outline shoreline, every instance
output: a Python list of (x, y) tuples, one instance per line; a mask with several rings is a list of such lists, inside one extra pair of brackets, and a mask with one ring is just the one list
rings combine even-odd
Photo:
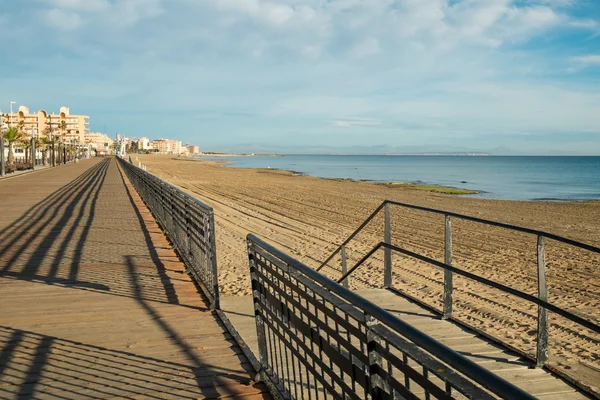
[[(293, 177), (304, 176), (324, 180), (354, 182), (366, 182), (384, 186), (390, 189), (397, 189), (417, 190), (425, 192), (436, 193), (456, 197), (463, 197), (489, 201), (525, 202), (538, 203), (600, 203), (600, 199), (576, 199), (554, 198), (514, 199), (507, 199), (488, 197), (476, 197), (479, 195), (487, 193), (486, 191), (469, 189), (453, 186), (449, 186), (425, 183), (426, 182), (409, 182), (387, 181), (333, 177), (321, 177), (298, 171), (286, 169), (274, 168), (244, 167), (246, 166), (232, 167), (236, 163), (231, 161), (214, 161), (191, 157), (174, 157), (173, 160), (182, 160), (219, 165), (223, 167), (245, 170), (251, 170), (268, 172), (269, 171), (278, 171), (287, 173)], [(237, 155), (232, 156), (250, 156), (250, 155)], [(227, 157), (231, 155), (224, 155), (221, 157)]]

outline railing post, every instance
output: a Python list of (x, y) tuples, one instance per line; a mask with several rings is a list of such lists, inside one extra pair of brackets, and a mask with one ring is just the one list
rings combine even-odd
[[(384, 287), (388, 288), (392, 286), (392, 254), (391, 249), (385, 247), (384, 252)], [(385, 220), (384, 223), (384, 242), (391, 245), (391, 227), (390, 204), (386, 203), (384, 207)]]
[[(444, 281), (443, 304), (443, 319), (448, 319), (452, 317), (453, 297), (453, 275), (452, 271), (444, 270)], [(448, 265), (452, 265), (452, 242), (451, 219), (450, 215), (445, 215), (444, 244), (444, 263)]]
[[(537, 340), (536, 363), (538, 367), (542, 367), (548, 359), (548, 316), (547, 309), (538, 305), (538, 317)], [(546, 267), (545, 262), (544, 239), (543, 235), (538, 235), (537, 240), (537, 251), (538, 273), (538, 298), (543, 301), (547, 302)]]
[[(342, 276), (344, 276), (347, 272), (347, 261), (346, 248), (344, 244), (341, 248), (341, 256)], [(345, 278), (341, 283), (343, 287), (348, 288), (349, 284), (348, 279), (349, 281), (349, 278)]]
[(258, 346), (259, 360), (263, 369), (267, 369), (269, 364), (268, 359), (266, 333), (265, 326), (258, 308), (260, 303), (260, 288), (254, 260), (251, 248), (252, 244), (248, 240), (247, 246), (252, 287), (252, 294), (254, 307)]
[(369, 391), (373, 400), (386, 398), (385, 393), (389, 393), (389, 387), (379, 374), (379, 371), (384, 371), (381, 354), (378, 351), (377, 347), (381, 342), (381, 338), (371, 329), (379, 324), (379, 321), (369, 315), (365, 315), (366, 330), (367, 336), (367, 346), (369, 365)]
[(209, 215), (210, 249), (208, 253), (210, 258), (210, 264), (212, 279), (212, 285), (213, 297), (214, 301), (213, 304), (213, 308), (217, 310), (220, 309), (219, 289), (218, 278), (217, 258), (216, 245), (215, 225), (214, 218), (214, 211), (211, 210)]
[[(3, 132), (0, 131), (0, 177), (4, 177), (6, 173), (5, 170), (5, 163), (6, 165), (4, 153), (5, 149), (4, 142), (4, 136)], [(2, 121), (0, 121), (0, 126), (2, 123)]]

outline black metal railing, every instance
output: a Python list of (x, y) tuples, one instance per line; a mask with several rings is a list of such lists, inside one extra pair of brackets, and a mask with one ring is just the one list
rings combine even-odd
[(134, 187), (162, 227), (173, 246), (183, 261), (188, 271), (200, 285), (211, 302), (211, 308), (219, 309), (219, 294), (215, 234), (214, 213), (212, 208), (159, 178), (124, 160), (117, 158)]
[[(392, 251), (397, 252), (436, 267), (442, 268), (444, 272), (443, 283), (443, 308), (442, 313), (444, 318), (452, 318), (453, 302), (453, 277), (455, 273), (537, 304), (538, 311), (536, 347), (535, 360), (538, 366), (544, 365), (548, 359), (548, 314), (549, 310), (595, 332), (600, 333), (598, 325), (548, 302), (548, 293), (546, 281), (545, 239), (550, 239), (564, 244), (595, 253), (600, 255), (600, 248), (546, 232), (483, 219), (451, 212), (407, 204), (386, 200), (316, 269), (320, 271), (332, 261), (336, 255), (341, 254), (341, 276), (337, 281), (348, 288), (348, 278), (359, 266), (364, 264), (377, 250), (383, 249), (383, 287), (387, 288), (392, 287)], [(453, 218), (523, 233), (533, 235), (537, 238), (537, 296), (533, 296), (524, 292), (465, 271), (460, 270), (452, 266), (453, 262), (452, 220)], [(417, 253), (392, 245), (392, 229), (391, 207), (398, 207), (426, 212), (443, 216), (444, 220), (443, 230), (444, 234), (444, 259), (443, 263)], [(348, 245), (382, 210), (384, 214), (384, 240), (367, 252), (355, 266), (348, 271), (346, 251)]]
[(502, 379), (374, 304), (325, 276), (276, 249), (253, 235), (248, 235), (247, 239), (260, 362), (261, 366), (260, 375), (277, 386), (283, 397), (299, 399), (337, 398), (360, 399), (372, 398), (377, 399), (449, 399), (456, 398), (489, 399), (499, 397), (509, 399), (530, 399), (534, 397)]

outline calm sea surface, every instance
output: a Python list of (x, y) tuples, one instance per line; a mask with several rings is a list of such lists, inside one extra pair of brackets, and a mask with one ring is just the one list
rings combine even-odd
[[(459, 156), (396, 156), (374, 155), (289, 155), (281, 157), (264, 156), (217, 158), (220, 160), (232, 162), (232, 167), (249, 168), (271, 168), (291, 170), (318, 177), (331, 178), (345, 178), (389, 182), (410, 182), (458, 187), (480, 191), (482, 193), (471, 197), (522, 200), (581, 200), (600, 199), (600, 157), (533, 157), (489, 156), (485, 157)], [(205, 159), (215, 159), (215, 157), (201, 157)]]

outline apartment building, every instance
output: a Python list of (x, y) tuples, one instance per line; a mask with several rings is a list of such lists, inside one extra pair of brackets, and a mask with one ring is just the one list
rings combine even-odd
[(190, 155), (200, 154), (199, 146), (195, 145), (186, 145), (188, 151)]
[(103, 133), (86, 133), (84, 139), (84, 143), (88, 144), (91, 143), (93, 148), (99, 151), (103, 150), (106, 151), (113, 148), (112, 147), (115, 141), (107, 135)]
[(153, 151), (155, 152), (167, 154), (181, 154), (182, 144), (181, 146), (181, 141), (177, 141), (168, 139), (161, 138), (151, 142)]
[(153, 148), (151, 144), (152, 142), (146, 137), (142, 137), (137, 140), (138, 145), (138, 150), (152, 150)]
[(82, 144), (85, 143), (85, 136), (89, 131), (89, 116), (70, 114), (70, 107), (61, 107), (58, 114), (50, 114), (44, 110), (40, 110), (36, 113), (32, 113), (28, 107), (21, 105), (15, 113), (8, 113), (3, 115), (4, 121), (7, 125), (17, 126), (22, 121), (24, 132), (31, 137), (35, 128), (40, 135), (45, 136), (50, 134), (63, 136), (66, 141), (71, 141)]

